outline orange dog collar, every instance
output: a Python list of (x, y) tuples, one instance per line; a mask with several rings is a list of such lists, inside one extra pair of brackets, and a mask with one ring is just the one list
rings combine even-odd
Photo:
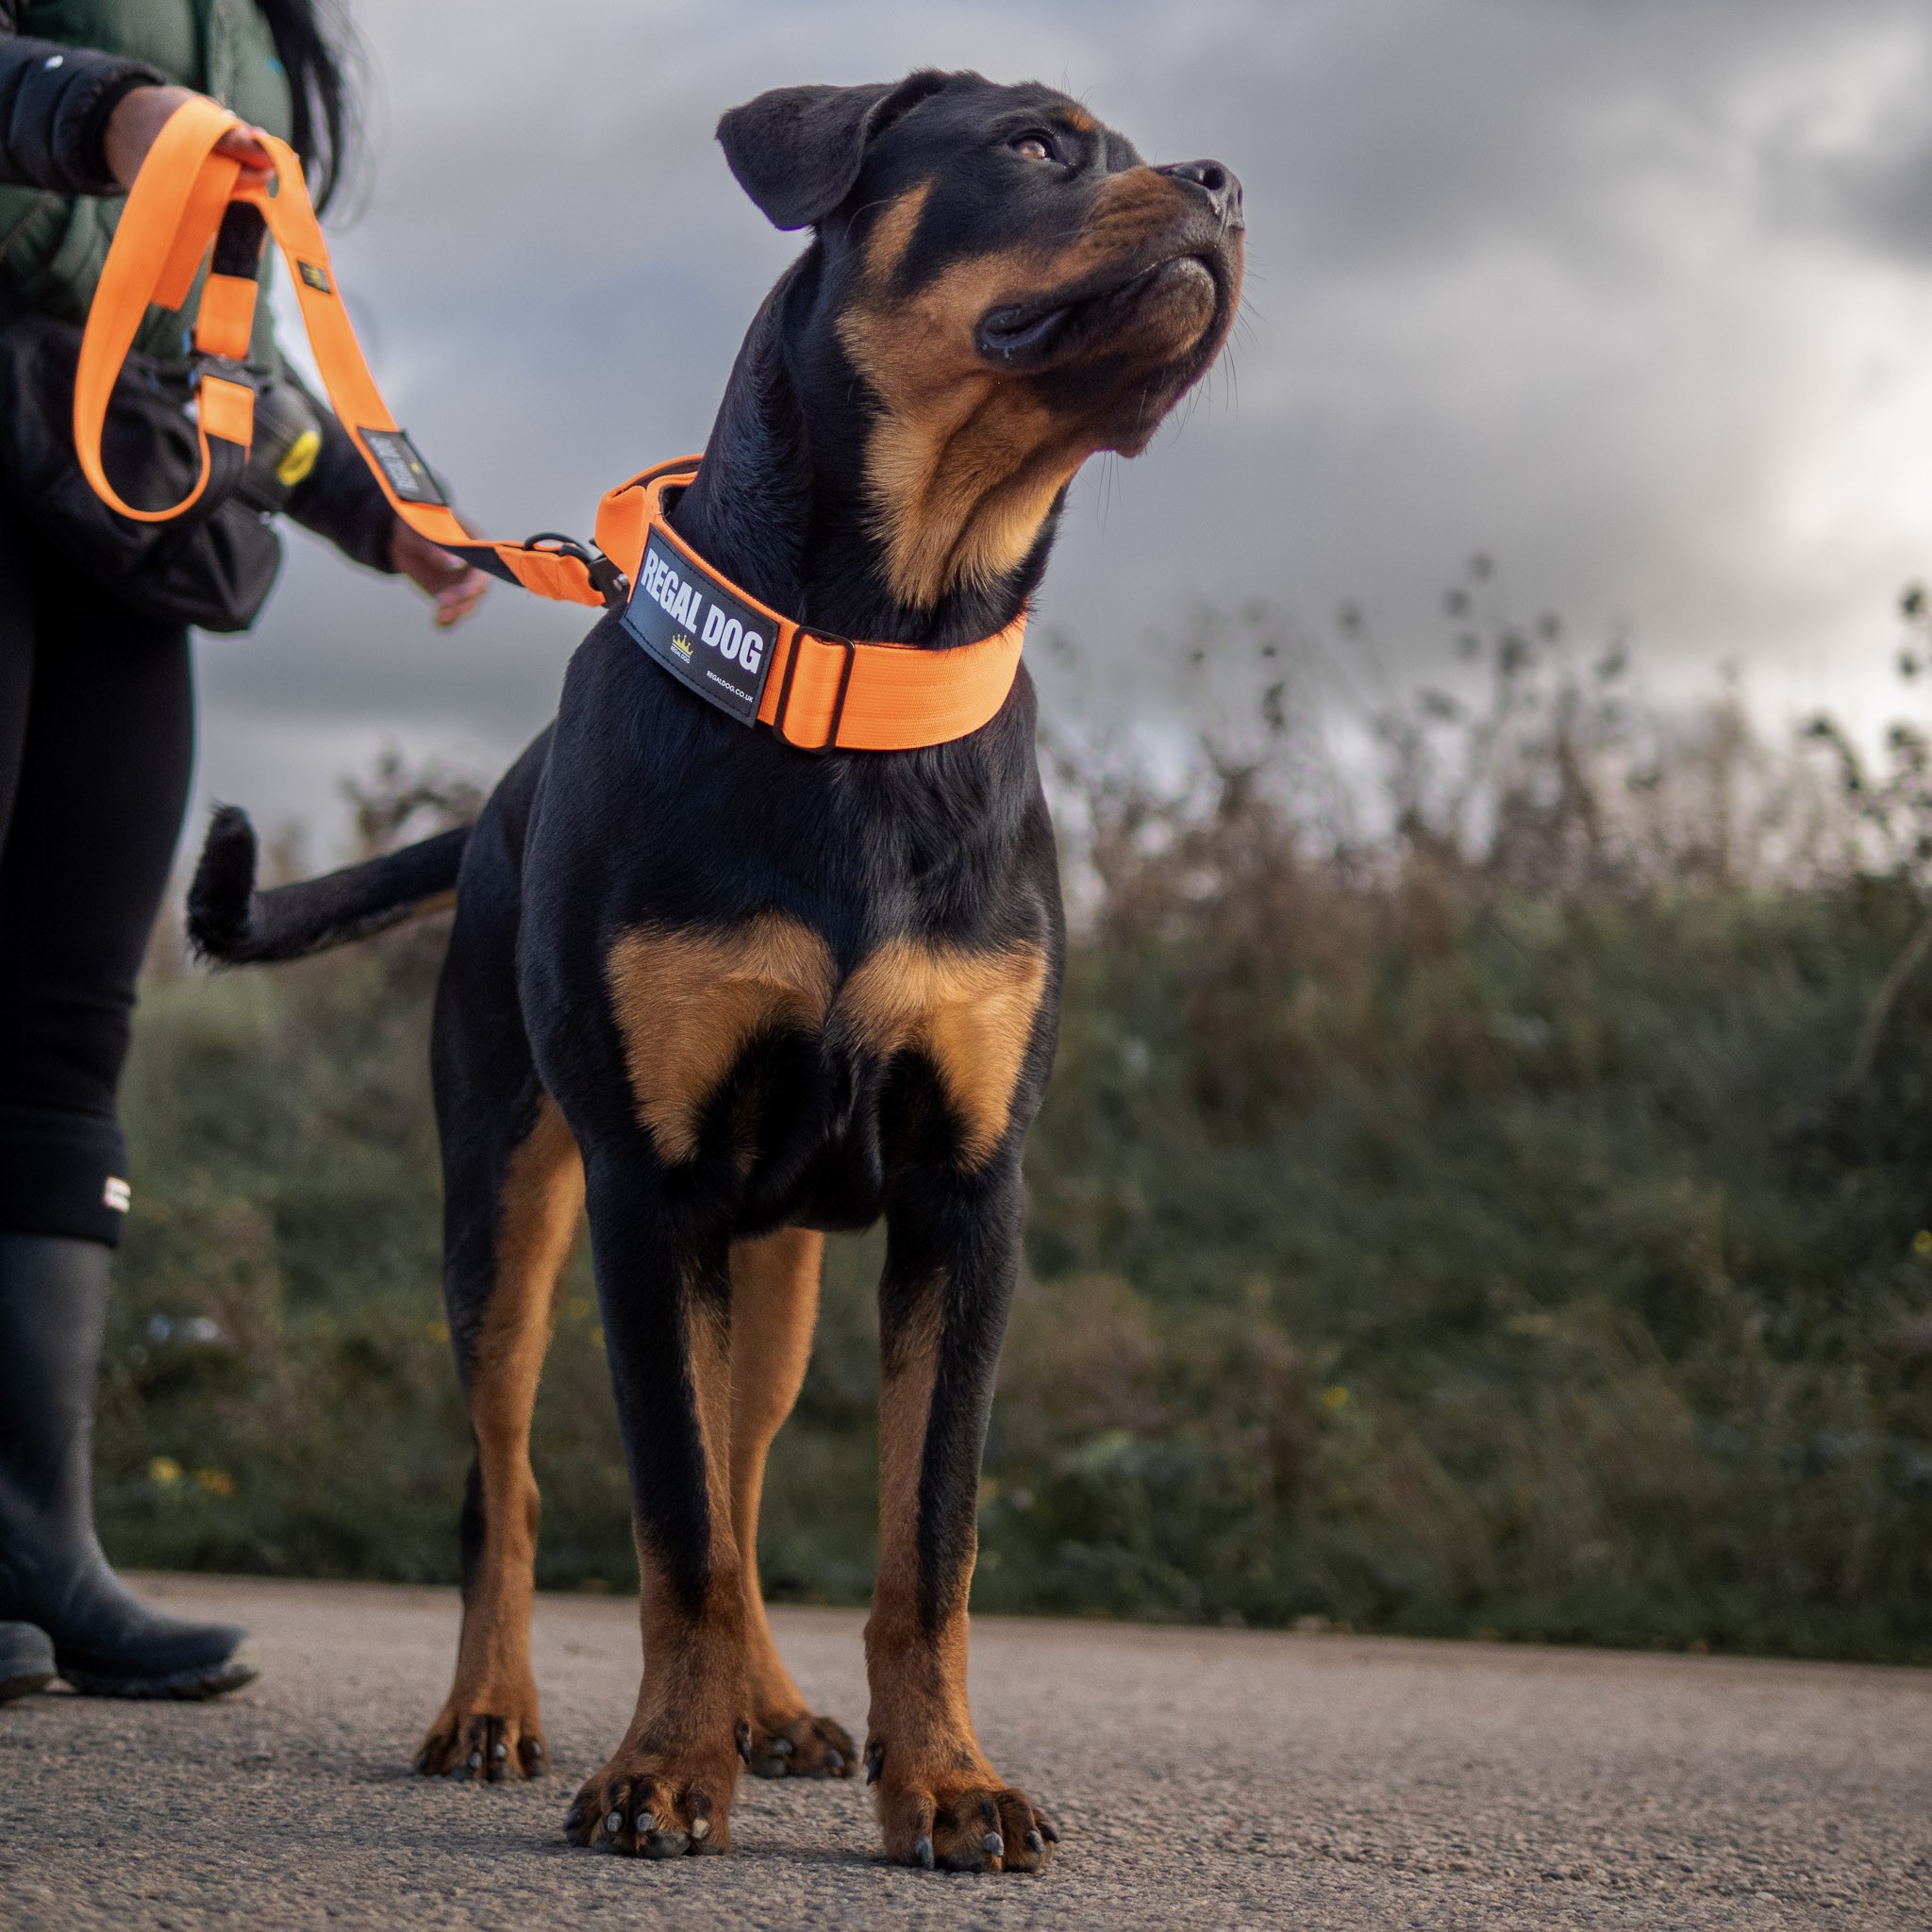
[(855, 641), (789, 620), (712, 570), (664, 521), (672, 499), (693, 479), (699, 461), (693, 458), (659, 466), (609, 491), (601, 502), (596, 525), (596, 545), (633, 583), (623, 619), (625, 629), (670, 675), (741, 722), (764, 724), (795, 748), (901, 750), (946, 742), (979, 729), (1002, 708), (1017, 674), (1027, 622), (1024, 612), (1003, 630), (976, 642), (945, 651)]
[[(596, 550), (547, 532), (518, 543), (472, 537), (381, 397), (342, 304), (297, 156), (279, 139), (251, 128), (275, 163), (272, 188), (242, 188), (240, 162), (212, 151), (240, 118), (200, 97), (178, 108), (155, 141), (131, 190), (88, 316), (75, 391), (75, 439), (81, 468), (97, 494), (114, 510), (139, 523), (171, 522), (233, 484), (252, 445), (255, 390), (247, 370), (262, 226), (281, 248), (328, 397), (398, 517), (432, 542), (546, 599), (623, 609), (625, 628), (669, 675), (745, 724), (763, 724), (797, 749), (904, 750), (945, 742), (977, 730), (1000, 711), (1018, 674), (1026, 617), (974, 643), (942, 652), (846, 639), (787, 620), (713, 571), (667, 525), (669, 502), (697, 473), (695, 457), (653, 468), (607, 493), (596, 516)], [(212, 246), (194, 332), (200, 475), (185, 499), (162, 509), (137, 508), (123, 502), (106, 475), (100, 444), (110, 394), (149, 303), (179, 309)]]

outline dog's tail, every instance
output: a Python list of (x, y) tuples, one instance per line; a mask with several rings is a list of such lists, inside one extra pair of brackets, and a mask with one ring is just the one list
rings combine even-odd
[(296, 958), (369, 935), (450, 903), (471, 826), (459, 826), (401, 850), (316, 878), (265, 890), (256, 889), (257, 838), (249, 818), (239, 807), (220, 806), (214, 813), (189, 894), (187, 930), (197, 955), (217, 964), (233, 965)]

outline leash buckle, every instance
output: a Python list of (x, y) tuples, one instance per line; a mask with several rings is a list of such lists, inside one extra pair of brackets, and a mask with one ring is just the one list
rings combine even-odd
[[(823, 756), (835, 749), (857, 658), (857, 645), (850, 638), (799, 626), (793, 636), (773, 723), (774, 733), (788, 746), (816, 756)], [(841, 647), (844, 654), (830, 723), (824, 741), (816, 744), (804, 742), (791, 737), (786, 727), (796, 671), (803, 654), (802, 643), (808, 636), (818, 641)]]
[(603, 595), (608, 610), (622, 610), (627, 606), (632, 588), (630, 578), (610, 558), (600, 553), (592, 553), (588, 563), (588, 570), (592, 584)]
[(196, 389), (205, 378), (213, 377), (258, 392), (258, 380), (246, 362), (210, 351), (195, 350), (191, 357), (191, 377)]
[(620, 610), (627, 604), (631, 590), (630, 579), (612, 559), (562, 533), (541, 530), (525, 540), (524, 547), (532, 550), (541, 548), (571, 558), (582, 564), (592, 585), (601, 594), (608, 609)]

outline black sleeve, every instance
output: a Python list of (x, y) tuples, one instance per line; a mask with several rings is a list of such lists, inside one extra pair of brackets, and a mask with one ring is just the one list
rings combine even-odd
[(164, 76), (149, 66), (95, 51), (11, 34), (7, 24), (13, 8), (0, 6), (0, 181), (37, 187), (58, 192), (101, 195), (121, 192), (106, 169), (103, 146), (108, 119), (123, 96), (139, 85), (166, 85)]
[(326, 539), (356, 562), (387, 574), (395, 573), (389, 550), (397, 518), (351, 437), (336, 415), (288, 370), (285, 375), (308, 395), (321, 426), (322, 449), (308, 475), (291, 492), (284, 509), (296, 522)]

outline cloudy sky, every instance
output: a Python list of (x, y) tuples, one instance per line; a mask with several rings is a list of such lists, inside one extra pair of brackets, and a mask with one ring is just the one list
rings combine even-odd
[[(774, 84), (885, 79), (927, 63), (1060, 84), (1160, 159), (1217, 156), (1243, 178), (1250, 226), (1246, 327), (1198, 405), (1139, 459), (1079, 478), (1041, 612), (1120, 673), (1113, 691), (1152, 689), (1158, 636), (1202, 599), (1270, 598), (1322, 627), (1345, 597), (1361, 603), (1395, 660), (1425, 675), (1442, 652), (1440, 592), (1474, 548), (1493, 552), (1523, 611), (1555, 608), (1587, 630), (1627, 620), (1654, 687), (1694, 693), (1734, 661), (1767, 721), (1830, 704), (1868, 728), (1888, 711), (1894, 593), (1932, 562), (1932, 11), (1900, 0), (1058, 0), (1056, 5), (812, 0), (362, 0), (372, 77), (370, 166), (359, 216), (336, 233), (336, 263), (392, 408), (492, 534), (589, 525), (601, 490), (649, 462), (701, 446), (745, 321), (797, 243), (770, 230), (733, 185), (710, 132), (721, 110)], [(582, 617), (504, 588), (467, 627), (438, 637), (415, 596), (299, 537), (258, 633), (204, 645), (201, 791), (340, 835), (332, 784), (386, 742), (493, 770), (547, 719)], [(1050, 679), (1049, 703), (1074, 714), (1091, 690)]]

